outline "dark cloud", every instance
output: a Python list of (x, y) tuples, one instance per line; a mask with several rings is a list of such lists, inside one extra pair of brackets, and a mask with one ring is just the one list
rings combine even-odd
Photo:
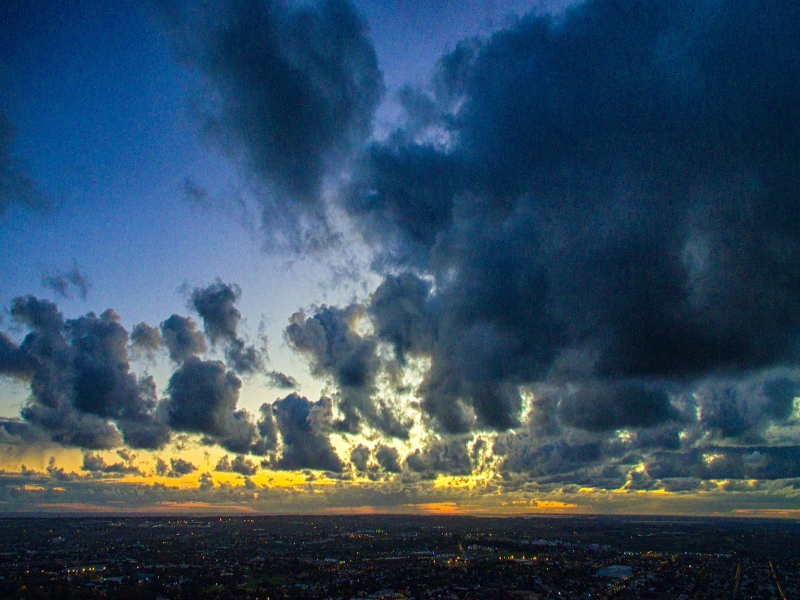
[(378, 337), (391, 343), (394, 349), (398, 361), (403, 365), (407, 355), (429, 354), (433, 346), (433, 324), (426, 301), (431, 291), (431, 284), (413, 275), (406, 273), (398, 276), (388, 276), (375, 291), (372, 295), (368, 309), (374, 323)]
[[(615, 490), (623, 485), (632, 489), (682, 489), (681, 478), (699, 481), (714, 479), (780, 479), (794, 477), (797, 470), (794, 450), (797, 420), (794, 412), (797, 377), (790, 370), (779, 369), (736, 378), (709, 378), (677, 394), (668, 394), (651, 383), (593, 384), (574, 389), (546, 388), (537, 390), (527, 429), (497, 436), (493, 449), (501, 472), (521, 474), (541, 484), (568, 483)], [(546, 420), (537, 415), (539, 411), (549, 414)]]
[(635, 382), (624, 382), (613, 384), (592, 383), (564, 396), (560, 401), (558, 408), (560, 420), (568, 425), (594, 431), (609, 431), (628, 427), (637, 428), (644, 428), (658, 425), (670, 419), (678, 419), (680, 414), (672, 407), (667, 392), (661, 389)]
[(537, 440), (528, 434), (523, 434), (501, 441), (499, 445), (508, 444), (506, 448), (496, 447), (495, 452), (505, 457), (499, 467), (504, 471), (525, 473), (534, 478), (552, 478), (556, 476), (558, 481), (572, 481), (576, 473), (584, 467), (601, 467), (619, 456), (614, 456), (619, 453), (619, 448), (607, 444), (604, 440), (591, 436), (575, 436)]
[(61, 467), (57, 467), (55, 457), (51, 456), (48, 462), (47, 470), (48, 476), (59, 481), (64, 482), (71, 481), (77, 478), (76, 474), (72, 472), (67, 472)]
[(124, 449), (117, 449), (115, 453), (127, 463), (131, 463), (136, 458), (136, 454), (135, 454), (129, 450), (122, 448)]
[(372, 115), (382, 92), (382, 79), (364, 21), (345, 0), (325, 0), (301, 5), (261, 0), (234, 1), (210, 5), (188, 2), (165, 2), (165, 12), (178, 41), (178, 55), (189, 64), (197, 67), (209, 78), (208, 100), (197, 107), (204, 121), (204, 132), (232, 155), (244, 157), (247, 168), (268, 188), (261, 192), (262, 221), (268, 236), (282, 237), (293, 247), (305, 246), (310, 241), (303, 234), (326, 235), (327, 223), (321, 195), (323, 180), (330, 169), (344, 162), (369, 134)]
[[(416, 351), (432, 361), (419, 390), (422, 408), (441, 432), (518, 428), (523, 405), (518, 386), (550, 381), (575, 383), (580, 390), (565, 397), (564, 408), (587, 407), (589, 412), (560, 414), (573, 425), (597, 430), (618, 425), (647, 428), (675, 416), (663, 388), (672, 390), (717, 373), (742, 373), (796, 362), (800, 328), (800, 238), (793, 200), (800, 149), (798, 82), (790, 73), (800, 62), (800, 45), (790, 25), (800, 21), (800, 8), (785, 0), (705, 2), (637, 1), (621, 10), (612, 0), (589, 0), (558, 17), (530, 15), (487, 39), (465, 41), (441, 59), (428, 89), (405, 89), (400, 98), (406, 112), (405, 125), (364, 154), (343, 205), (377, 251), (375, 269), (391, 272), (368, 306), (380, 340), (392, 344), (399, 360)], [(786, 403), (750, 405), (747, 419), (735, 400), (711, 400), (709, 426), (728, 438), (772, 421), (770, 410), (785, 411)]]
[(40, 330), (44, 332), (53, 333), (60, 332), (64, 325), (63, 317), (58, 310), (57, 305), (45, 300), (39, 300), (32, 296), (13, 298), (10, 309), (10, 313), (15, 320), (35, 330)]
[[(192, 355), (172, 374), (167, 388), (168, 398), (165, 402), (165, 409), (170, 427), (174, 430), (202, 434), (212, 440), (224, 445), (230, 441), (235, 445), (239, 444), (244, 436), (246, 444), (253, 438), (255, 428), (247, 420), (245, 415), (236, 410), (241, 382), (234, 372), (227, 370), (221, 361), (204, 361)], [(242, 432), (242, 424), (252, 427), (251, 431)]]
[(128, 360), (128, 334), (119, 323), (119, 317), (111, 308), (97, 317), (93, 312), (78, 318), (65, 321), (54, 304), (30, 296), (13, 299), (10, 311), (15, 320), (31, 329), (19, 346), (6, 336), (2, 336), (0, 363), (5, 374), (29, 380), (31, 394), (22, 412), (23, 419), (32, 425), (47, 432), (54, 442), (91, 449), (103, 449), (118, 446), (123, 442), (134, 448), (159, 448), (169, 440), (169, 431), (156, 415), (157, 402), (155, 383), (151, 377), (139, 378), (131, 372)]
[(220, 341), (231, 341), (237, 338), (237, 328), (242, 315), (234, 306), (241, 295), (241, 289), (237, 286), (217, 282), (205, 288), (196, 288), (191, 295), (191, 303), (193, 307), (203, 319), (206, 335), (214, 344)]
[(280, 389), (299, 389), (299, 384), (295, 378), (289, 375), (276, 371), (270, 371), (266, 374), (268, 380), (273, 387)]
[(253, 346), (247, 346), (245, 340), (237, 336), (237, 330), (241, 315), (235, 304), (241, 295), (241, 290), (236, 284), (226, 284), (218, 281), (205, 288), (197, 288), (192, 292), (191, 299), (192, 306), (203, 319), (206, 336), (211, 340), (212, 344), (223, 343), (226, 347), (225, 353), (229, 366), (239, 373), (252, 373), (262, 370), (265, 358), (264, 353)]
[[(274, 441), (262, 439), (250, 414), (245, 410), (236, 408), (242, 383), (234, 371), (226, 369), (225, 364), (220, 361), (205, 361), (191, 355), (171, 376), (167, 389), (168, 396), (163, 402), (162, 408), (169, 426), (176, 431), (201, 434), (203, 444), (218, 444), (230, 451), (240, 453), (251, 452), (260, 454), (269, 450)], [(259, 422), (258, 427), (263, 428), (268, 427)]]
[(757, 443), (761, 441), (765, 429), (773, 424), (785, 424), (791, 420), (794, 406), (794, 398), (800, 395), (800, 380), (797, 375), (778, 372), (767, 372), (760, 376), (731, 380), (712, 380), (698, 390), (696, 394), (700, 425), (719, 439), (737, 439), (743, 442)]
[(398, 415), (396, 410), (384, 400), (375, 397), (377, 392), (376, 377), (382, 366), (376, 352), (376, 339), (370, 335), (362, 335), (357, 332), (358, 322), (366, 316), (364, 306), (353, 304), (343, 309), (323, 306), (309, 319), (302, 312), (293, 315), (285, 331), (286, 338), (292, 348), (309, 359), (313, 375), (332, 379), (338, 391), (337, 407), (344, 415), (333, 424), (337, 430), (349, 433), (359, 433), (363, 422), (388, 436), (406, 439), (412, 423)]
[[(312, 247), (327, 230), (327, 210), (343, 210), (374, 251), (372, 268), (384, 279), (370, 297), (340, 308), (325, 306), (293, 315), (285, 332), (288, 346), (307, 359), (313, 375), (330, 383), (329, 397), (313, 402), (294, 393), (261, 408), (258, 416), (237, 408), (241, 374), (261, 370), (266, 356), (239, 336), (238, 287), (220, 282), (193, 291), (190, 303), (203, 320), (205, 337), (192, 320), (174, 315), (160, 325), (163, 342), (177, 366), (161, 404), (152, 380), (129, 372), (126, 332), (112, 312), (65, 321), (54, 304), (27, 297), (12, 301), (11, 316), (30, 331), (21, 343), (0, 333), (0, 372), (31, 384), (22, 422), (0, 422), (8, 440), (44, 431), (56, 442), (98, 450), (126, 443), (152, 449), (164, 444), (170, 429), (195, 434), (237, 456), (258, 455), (264, 468), (345, 471), (330, 436), (365, 434), (374, 438), (349, 450), (351, 466), (376, 478), (402, 468), (410, 479), (469, 474), (495, 460), (505, 485), (690, 490), (711, 479), (737, 481), (797, 477), (798, 340), (800, 336), (800, 239), (796, 195), (800, 154), (799, 7), (787, 1), (636, 0), (622, 8), (614, 0), (588, 0), (557, 18), (532, 14), (485, 39), (465, 41), (442, 57), (427, 89), (405, 88), (398, 97), (405, 113), (398, 129), (347, 160), (364, 142), (381, 83), (364, 24), (347, 4), (335, 0), (294, 6), (248, 0), (201, 8), (177, 0), (171, 12), (183, 59), (205, 72), (211, 93), (198, 101), (207, 133), (247, 165), (270, 236), (298, 249)], [(385, 438), (407, 439), (414, 422), (431, 438), (403, 459)], [(137, 326), (131, 336), (133, 347), (154, 351), (158, 331)], [(321, 199), (326, 177), (346, 166), (344, 190)], [(207, 338), (224, 351), (226, 362), (200, 360)], [(273, 385), (295, 387), (297, 382), (278, 372), (266, 373)], [(184, 190), (203, 201), (202, 187)], [(214, 487), (207, 473), (200, 486)]]
[(0, 443), (18, 446), (23, 446), (38, 445), (46, 442), (47, 438), (43, 433), (25, 422), (18, 419), (14, 419), (0, 418)]
[(142, 475), (142, 472), (135, 466), (121, 462), (108, 464), (103, 457), (98, 454), (84, 453), (83, 458), (82, 470), (94, 473), (99, 473), (113, 475), (122, 475), (129, 474)]
[(91, 287), (91, 282), (80, 271), (76, 262), (71, 269), (65, 273), (57, 269), (53, 270), (42, 277), (42, 285), (50, 289), (63, 298), (70, 298), (69, 287), (74, 286), (77, 290), (79, 295), (82, 300), (86, 300)]
[(214, 470), (221, 472), (232, 472), (247, 476), (251, 476), (256, 474), (258, 470), (258, 466), (252, 460), (247, 458), (242, 455), (237, 455), (232, 462), (226, 454), (217, 463)]
[(150, 353), (155, 353), (160, 347), (162, 343), (161, 333), (157, 327), (152, 327), (146, 323), (142, 322), (134, 326), (130, 336), (132, 346), (137, 349)]
[(398, 473), (402, 471), (399, 459), (399, 453), (397, 449), (391, 446), (387, 446), (382, 444), (376, 447), (374, 454), (376, 462), (380, 465), (383, 470), (392, 473)]
[(743, 479), (751, 479), (766, 480), (796, 478), (800, 472), (800, 453), (797, 446), (770, 447), (766, 446), (744, 447), (730, 447), (711, 446), (683, 452), (666, 452), (655, 454), (646, 466), (649, 477), (663, 479), (667, 478), (680, 479), (694, 478), (702, 480)]
[(0, 373), (16, 378), (25, 379), (32, 375), (34, 366), (27, 355), (19, 350), (17, 343), (5, 332), (0, 332)]
[(405, 458), (405, 464), (411, 471), (425, 474), (429, 477), (434, 477), (438, 473), (444, 473), (454, 475), (469, 475), (472, 471), (472, 466), (465, 439), (461, 437), (453, 437), (455, 438), (434, 440), (426, 446), (415, 450)]
[(192, 463), (180, 458), (171, 458), (169, 465), (162, 458), (157, 458), (156, 463), (155, 471), (157, 475), (178, 478), (191, 473), (197, 470), (197, 467)]
[(52, 203), (39, 187), (27, 170), (23, 162), (13, 156), (12, 150), (14, 139), (14, 133), (12, 125), (8, 117), (4, 111), (0, 110), (0, 216), (4, 213), (10, 205), (42, 211), (50, 208)]
[(166, 476), (169, 471), (169, 468), (166, 462), (162, 458), (158, 457), (156, 460), (155, 471), (156, 475), (162, 476)]
[(161, 334), (164, 344), (167, 348), (171, 359), (177, 363), (182, 363), (188, 359), (206, 351), (207, 347), (205, 338), (201, 332), (197, 331), (196, 323), (190, 318), (174, 314), (161, 324)]
[(125, 443), (134, 448), (155, 450), (163, 447), (171, 440), (171, 433), (169, 428), (163, 420), (163, 415), (159, 412), (160, 404), (153, 412), (140, 414), (132, 418), (122, 418), (117, 421), (117, 426), (122, 432)]
[(231, 342), (226, 352), (226, 356), (229, 366), (241, 374), (246, 374), (258, 372), (262, 370), (264, 365), (264, 352), (251, 345), (246, 345), (244, 341), (240, 339), (236, 339)]
[(369, 448), (362, 444), (359, 444), (350, 450), (350, 461), (357, 471), (363, 472), (366, 471), (371, 453)]
[(199, 478), (199, 486), (200, 491), (207, 491), (215, 488), (213, 478), (210, 473), (206, 473), (201, 474)]
[(290, 470), (297, 469), (309, 469), (341, 472), (344, 466), (332, 445), (328, 436), (330, 432), (331, 410), (330, 402), (325, 400), (314, 402), (296, 394), (291, 394), (277, 401), (272, 405), (276, 424), (282, 440), (282, 454), (275, 464), (277, 468)]
[(265, 403), (260, 408), (259, 413), (261, 418), (258, 420), (257, 425), (258, 438), (251, 447), (250, 453), (263, 456), (276, 450), (277, 446), (278, 438), (273, 408), (271, 404)]

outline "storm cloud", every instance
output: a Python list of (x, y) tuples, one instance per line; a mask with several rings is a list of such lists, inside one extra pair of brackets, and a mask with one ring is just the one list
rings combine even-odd
[[(404, 465), (416, 472), (469, 472), (469, 456), (445, 441), (477, 431), (498, 432), (503, 467), (554, 478), (558, 474), (636, 485), (630, 469), (663, 451), (693, 454), (717, 440), (735, 444), (796, 443), (797, 343), (800, 336), (800, 241), (792, 193), (800, 151), (798, 84), (792, 74), (800, 64), (800, 45), (793, 33), (800, 11), (788, 2), (636, 2), (622, 10), (608, 0), (589, 0), (557, 16), (531, 14), (485, 39), (467, 40), (441, 58), (427, 88), (405, 88), (398, 97), (405, 110), (403, 125), (362, 152), (341, 198), (343, 207), (374, 252), (372, 267), (385, 278), (369, 299), (341, 307), (326, 306), (293, 316), (285, 332), (291, 347), (308, 360), (313, 374), (335, 385), (333, 428), (350, 434), (378, 424), (383, 398), (376, 385), (383, 373), (422, 369), (413, 407), (443, 440), (406, 456)], [(370, 456), (356, 446), (351, 458), (360, 471)]]
[[(791, 74), (800, 62), (800, 45), (792, 32), (800, 17), (797, 7), (789, 2), (636, 2), (622, 10), (607, 0), (589, 0), (557, 17), (530, 15), (486, 39), (467, 40), (442, 58), (427, 89), (407, 88), (401, 95), (408, 124), (364, 153), (344, 206), (378, 250), (374, 268), (392, 272), (373, 296), (370, 308), (379, 338), (392, 344), (399, 359), (416, 352), (432, 359), (419, 391), (423, 408), (441, 432), (462, 433), (476, 428), (501, 431), (520, 426), (523, 405), (518, 386), (549, 382), (572, 383), (579, 388), (552, 406), (566, 424), (591, 430), (650, 427), (678, 416), (669, 399), (714, 373), (741, 373), (796, 362), (800, 321), (797, 216), (792, 198), (800, 145), (798, 83)], [(772, 419), (758, 412), (787, 409), (765, 401), (747, 406), (720, 397), (705, 408), (706, 424), (725, 435), (739, 435)], [(735, 414), (745, 411), (749, 416), (737, 426)]]

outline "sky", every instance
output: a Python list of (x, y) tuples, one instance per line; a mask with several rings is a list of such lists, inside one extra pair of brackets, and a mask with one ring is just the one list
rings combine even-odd
[(800, 6), (789, 0), (380, 1), (154, 0), (139, 3), (12, 1), (0, 8), (0, 501), (3, 514), (220, 514), (293, 513), (644, 514), (799, 517), (800, 513), (800, 171)]

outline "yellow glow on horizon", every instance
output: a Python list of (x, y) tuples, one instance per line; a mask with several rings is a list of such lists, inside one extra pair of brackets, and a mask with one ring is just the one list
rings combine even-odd
[(568, 509), (579, 508), (579, 505), (573, 503), (569, 503), (560, 501), (550, 500), (534, 500), (535, 506), (531, 507), (536, 510), (561, 510)]
[(462, 511), (459, 510), (459, 504), (455, 502), (429, 502), (431, 503), (409, 504), (402, 505), (402, 506), (416, 509), (425, 514), (457, 514)]
[[(142, 475), (129, 473), (116, 476), (104, 476), (102, 480), (112, 482), (118, 482), (149, 485), (162, 485), (183, 490), (196, 488), (200, 487), (200, 476), (207, 472), (198, 470), (192, 473), (178, 477), (148, 474)], [(252, 482), (259, 486), (270, 488), (291, 488), (311, 483), (315, 485), (331, 485), (335, 482), (323, 476), (312, 482), (306, 481), (306, 475), (297, 471), (275, 471), (261, 470), (249, 478)], [(245, 486), (245, 477), (237, 473), (228, 472), (210, 471), (211, 478), (216, 487), (224, 483), (236, 488)]]
[(481, 474), (474, 474), (466, 476), (451, 476), (440, 474), (433, 483), (434, 488), (468, 488), (472, 489), (480, 484), (485, 484), (488, 480), (488, 476)]

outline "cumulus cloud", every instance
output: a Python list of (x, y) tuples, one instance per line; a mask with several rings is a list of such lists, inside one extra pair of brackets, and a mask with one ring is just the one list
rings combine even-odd
[(230, 439), (234, 440), (238, 437), (239, 431), (236, 407), (242, 383), (235, 373), (227, 370), (221, 361), (205, 361), (195, 357), (190, 357), (172, 374), (167, 388), (168, 398), (165, 407), (169, 424), (174, 430), (202, 434), (223, 443)]
[(127, 348), (128, 334), (119, 323), (119, 317), (111, 308), (98, 316), (92, 313), (76, 319), (64, 320), (55, 304), (29, 296), (13, 299), (11, 307), (12, 318), (31, 330), (19, 346), (7, 336), (2, 336), (0, 365), (4, 367), (4, 373), (30, 382), (31, 396), (22, 411), (23, 420), (48, 433), (52, 440), (59, 443), (93, 449), (113, 448), (124, 442), (134, 448), (158, 448), (169, 440), (169, 431), (156, 415), (157, 400), (154, 382), (151, 377), (138, 377), (130, 371)]
[[(20, 326), (30, 330), (20, 344), (5, 332), (0, 333), (0, 374), (13, 377), (30, 386), (31, 394), (21, 413), (22, 420), (0, 421), (0, 442), (15, 444), (50, 441), (91, 450), (111, 449), (125, 444), (128, 448), (160, 449), (171, 439), (172, 432), (199, 434), (204, 444), (217, 444), (237, 454), (252, 453), (277, 461), (278, 434), (271, 404), (262, 406), (259, 420), (237, 405), (242, 382), (222, 361), (203, 360), (195, 355), (206, 350), (205, 337), (192, 320), (175, 314), (161, 324), (160, 330), (142, 323), (135, 326), (130, 338), (117, 313), (110, 308), (98, 316), (94, 313), (66, 321), (54, 303), (30, 296), (13, 299), (9, 313)], [(233, 296), (224, 296), (229, 287), (220, 285), (196, 290), (195, 299), (212, 340), (242, 341), (237, 335), (238, 312), (232, 306)], [(176, 367), (168, 382), (165, 398), (160, 398), (152, 375), (138, 376), (130, 370), (129, 349), (154, 353), (163, 340)], [(90, 471), (105, 472), (96, 454), (88, 454), (85, 464)], [(181, 463), (167, 470), (165, 462), (157, 472), (184, 474)], [(278, 382), (297, 383), (285, 375)]]
[(329, 439), (331, 416), (331, 406), (329, 401), (323, 400), (313, 402), (296, 394), (291, 394), (271, 404), (271, 408), (274, 412), (275, 421), (282, 440), (282, 453), (275, 466), (281, 469), (311, 469), (341, 472), (344, 466)]
[(182, 363), (189, 358), (205, 352), (208, 348), (204, 335), (197, 330), (197, 324), (190, 318), (174, 314), (161, 323), (161, 336), (172, 360), (177, 363)]
[(356, 470), (362, 472), (366, 471), (371, 453), (370, 449), (363, 444), (359, 444), (350, 450), (350, 463), (354, 466)]
[(242, 315), (234, 305), (241, 295), (241, 289), (235, 285), (229, 285), (219, 281), (205, 288), (196, 288), (191, 295), (191, 302), (193, 307), (203, 319), (206, 334), (213, 344), (221, 340), (230, 341), (237, 338), (237, 328)]
[(353, 304), (343, 309), (323, 306), (310, 318), (301, 312), (293, 315), (285, 331), (286, 338), (292, 348), (307, 358), (315, 375), (331, 379), (338, 390), (337, 407), (342, 413), (342, 417), (334, 422), (334, 427), (341, 432), (357, 433), (361, 430), (362, 422), (391, 437), (407, 438), (411, 423), (398, 415), (391, 405), (376, 397), (376, 377), (383, 366), (376, 352), (377, 339), (370, 335), (362, 335), (356, 330), (359, 320), (365, 317), (365, 307), (358, 304)]
[(241, 290), (236, 284), (226, 284), (218, 281), (210, 286), (194, 289), (191, 295), (191, 305), (202, 317), (206, 335), (212, 344), (222, 343), (226, 346), (225, 355), (229, 366), (239, 373), (247, 374), (262, 371), (266, 354), (251, 345), (247, 345), (245, 340), (237, 335), (237, 329), (242, 315), (235, 305), (241, 295)]
[(752, 443), (762, 442), (765, 429), (775, 423), (785, 423), (792, 420), (795, 398), (800, 395), (800, 381), (796, 373), (787, 373), (779, 371), (764, 373), (755, 377), (723, 380), (715, 379), (708, 381), (696, 391), (700, 425), (719, 440), (729, 439)]
[(247, 458), (242, 455), (236, 455), (232, 462), (226, 454), (217, 463), (214, 470), (221, 472), (231, 472), (240, 474), (248, 477), (256, 474), (258, 470), (258, 466), (252, 460)]
[(374, 457), (376, 461), (381, 467), (385, 471), (393, 473), (399, 473), (401, 469), (398, 450), (394, 447), (381, 444), (375, 449)]
[(73, 472), (67, 472), (61, 467), (56, 467), (56, 460), (54, 456), (51, 456), (48, 461), (48, 465), (46, 469), (48, 476), (58, 481), (63, 482), (71, 481), (79, 477)]
[(411, 471), (424, 474), (432, 478), (438, 473), (445, 473), (455, 475), (469, 475), (472, 471), (472, 464), (467, 447), (467, 441), (462, 436), (449, 438), (433, 440), (423, 447), (415, 450), (405, 458), (405, 464)]
[(671, 405), (668, 394), (663, 389), (653, 388), (633, 382), (622, 382), (614, 384), (605, 384), (593, 382), (571, 393), (567, 394), (560, 400), (558, 408), (560, 420), (567, 425), (577, 427), (591, 431), (606, 431), (632, 427), (637, 428), (652, 427), (668, 420), (679, 418), (679, 414)]
[(155, 471), (156, 475), (178, 478), (191, 473), (197, 470), (197, 467), (192, 463), (180, 458), (171, 458), (169, 464), (160, 457), (156, 459)]
[[(308, 357), (314, 373), (331, 378), (342, 390), (346, 374), (358, 374), (368, 400), (340, 398), (346, 416), (349, 401), (355, 424), (376, 405), (375, 374), (384, 366), (375, 348), (389, 344), (401, 373), (410, 357), (430, 360), (416, 393), (423, 413), (444, 439), (477, 430), (503, 432), (496, 450), (506, 452), (504, 467), (547, 476), (560, 472), (605, 478), (608, 484), (631, 476), (623, 461), (646, 460), (654, 451), (689, 453), (713, 443), (760, 444), (782, 432), (784, 444), (796, 440), (795, 417), (797, 342), (800, 332), (796, 216), (789, 191), (797, 186), (798, 150), (796, 83), (787, 69), (800, 60), (800, 47), (789, 25), (800, 17), (796, 6), (777, 0), (765, 8), (748, 2), (637, 2), (622, 11), (607, 0), (589, 0), (556, 18), (532, 14), (488, 38), (463, 42), (441, 59), (427, 89), (406, 88), (399, 97), (407, 116), (400, 128), (362, 154), (343, 205), (376, 252), (373, 267), (386, 277), (368, 301), (342, 308), (325, 307), (312, 317), (297, 316), (286, 331), (294, 348)], [(442, 444), (410, 454), (405, 463), (419, 473), (435, 469)], [(355, 316), (368, 315), (375, 334), (360, 336), (342, 325)], [(452, 469), (464, 471), (468, 462), (456, 460)], [(520, 392), (535, 389), (532, 401)], [(708, 468), (690, 476), (708, 477)]]
[(122, 475), (129, 474), (142, 475), (141, 470), (132, 465), (119, 462), (108, 464), (103, 457), (98, 454), (87, 453), (83, 454), (82, 470), (87, 471), (91, 473), (95, 473), (111, 475)]
[(143, 322), (134, 326), (130, 336), (132, 346), (135, 348), (151, 354), (155, 353), (161, 346), (162, 342), (161, 333), (157, 327), (153, 327)]
[(41, 445), (47, 441), (47, 436), (40, 431), (29, 424), (19, 419), (2, 418), (0, 421), (0, 443), (18, 446)]

